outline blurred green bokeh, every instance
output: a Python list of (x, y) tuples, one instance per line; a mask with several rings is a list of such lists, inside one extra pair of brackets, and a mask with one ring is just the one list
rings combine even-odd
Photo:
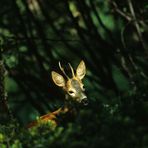
[[(147, 42), (148, 34), (148, 2), (145, 0), (139, 2), (130, 0), (123, 0), (119, 1), (115, 0), (75, 0), (63, 1), (57, 0), (53, 1), (45, 0), (44, 1), (38, 0), (0, 0), (0, 33), (1, 47), (3, 50), (0, 54), (0, 60), (5, 68), (5, 72), (0, 71), (1, 80), (0, 85), (3, 85), (3, 75), (6, 97), (10, 113), (6, 118), (6, 122), (3, 116), (3, 112), (0, 113), (0, 148), (13, 147), (11, 148), (34, 147), (38, 148), (53, 147), (65, 147), (63, 148), (88, 147), (93, 148), (98, 147), (105, 148), (109, 147), (128, 148), (148, 148), (148, 136), (147, 132), (148, 128), (148, 103), (147, 99), (148, 93), (148, 73), (147, 68), (148, 46)], [(87, 95), (90, 103), (87, 107), (80, 108), (80, 112), (73, 122), (68, 121), (54, 129), (48, 124), (29, 131), (24, 128), (28, 123), (36, 119), (37, 117), (53, 111), (57, 109), (63, 105), (65, 96), (63, 92), (60, 88), (56, 87), (51, 78), (51, 70), (59, 72), (58, 63), (60, 60), (69, 74), (71, 74), (67, 64), (69, 61), (75, 69), (82, 59), (86, 62), (87, 73), (83, 82), (85, 86)], [(0, 107), (3, 108), (1, 101)]]

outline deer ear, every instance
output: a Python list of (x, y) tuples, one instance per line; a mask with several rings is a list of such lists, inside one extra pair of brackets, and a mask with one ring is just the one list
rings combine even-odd
[(51, 74), (53, 80), (56, 85), (60, 87), (64, 87), (65, 85), (65, 80), (63, 76), (54, 71), (52, 71)]
[(83, 79), (86, 73), (86, 69), (85, 62), (82, 60), (78, 66), (76, 70), (76, 77), (80, 79), (80, 80)]

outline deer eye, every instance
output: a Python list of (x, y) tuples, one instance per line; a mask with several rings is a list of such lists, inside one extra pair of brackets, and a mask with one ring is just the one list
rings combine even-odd
[(74, 94), (74, 91), (71, 90), (67, 92), (70, 94)]
[(82, 86), (82, 89), (85, 90), (85, 88), (86, 87)]

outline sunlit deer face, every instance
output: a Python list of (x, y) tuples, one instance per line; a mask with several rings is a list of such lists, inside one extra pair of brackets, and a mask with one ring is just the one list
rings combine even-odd
[(52, 71), (52, 78), (54, 82), (57, 86), (62, 87), (69, 97), (71, 99), (74, 101), (78, 102), (79, 103), (84, 103), (82, 104), (87, 105), (88, 101), (87, 100), (87, 96), (85, 94), (84, 84), (82, 83), (82, 79), (83, 79), (86, 73), (86, 69), (84, 61), (81, 61), (76, 70), (76, 74), (74, 74), (73, 68), (72, 68), (70, 64), (70, 66), (72, 73), (73, 77), (71, 78), (68, 77), (65, 73), (62, 67), (60, 65), (60, 68), (66, 76), (68, 80), (65, 80), (63, 76), (54, 71)]

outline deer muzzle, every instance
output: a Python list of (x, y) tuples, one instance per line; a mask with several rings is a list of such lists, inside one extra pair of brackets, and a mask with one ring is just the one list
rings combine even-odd
[(83, 98), (81, 101), (82, 104), (84, 105), (88, 105), (88, 99), (87, 98)]
[(81, 103), (84, 105), (88, 105), (88, 100), (86, 95), (84, 94), (86, 93), (81, 93), (81, 97), (80, 102)]

